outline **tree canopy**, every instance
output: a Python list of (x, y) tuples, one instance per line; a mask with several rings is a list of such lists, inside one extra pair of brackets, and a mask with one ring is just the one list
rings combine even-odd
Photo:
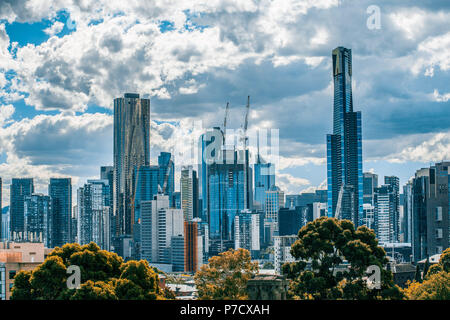
[(208, 265), (203, 265), (199, 271), (195, 274), (194, 278), (198, 293), (198, 298), (202, 300), (244, 300), (248, 298), (246, 291), (246, 286), (248, 281), (258, 270), (258, 264), (251, 261), (250, 251), (243, 249), (235, 250), (231, 249), (216, 256), (210, 258)]
[[(351, 221), (325, 217), (321, 217), (301, 228), (298, 234), (298, 238), (291, 248), (291, 254), (297, 261), (283, 265), (282, 270), (290, 280), (289, 297), (296, 299), (400, 299), (403, 297), (400, 288), (394, 285), (392, 273), (384, 268), (388, 262), (384, 249), (380, 247), (373, 231), (364, 226), (355, 229)], [(379, 289), (369, 287), (366, 280), (368, 266), (377, 266), (380, 271), (381, 280)]]
[(408, 286), (404, 291), (404, 292), (408, 299), (415, 300), (450, 300), (450, 248), (447, 248), (441, 255), (439, 263), (430, 266), (426, 274), (424, 271), (423, 282), (418, 281), (414, 281), (408, 284)]
[[(11, 300), (18, 300), (128, 300), (147, 300), (162, 299), (173, 296), (166, 291), (162, 291), (158, 286), (159, 280), (158, 275), (145, 260), (137, 261), (132, 260), (124, 263), (122, 258), (114, 253), (102, 250), (94, 243), (81, 246), (77, 244), (67, 244), (61, 247), (56, 247), (42, 263), (32, 271), (21, 271), (15, 277)], [(69, 289), (67, 285), (67, 278), (71, 275), (67, 273), (67, 268), (72, 265), (80, 267), (80, 289)]]

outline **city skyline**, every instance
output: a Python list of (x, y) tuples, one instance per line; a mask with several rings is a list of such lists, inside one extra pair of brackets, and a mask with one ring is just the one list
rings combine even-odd
[[(0, 300), (176, 300), (187, 304), (178, 315), (201, 315), (192, 300), (227, 300), (217, 313), (228, 315), (229, 306), (236, 307), (237, 315), (261, 313), (255, 300), (450, 300), (450, 267), (450, 0), (225, 0), (121, 1), (99, 0), (0, 0)], [(247, 312), (242, 313), (240, 301), (246, 299)]]
[[(72, 177), (73, 203), (76, 190), (90, 179), (98, 179), (98, 167), (112, 164), (112, 100), (128, 92), (136, 92), (151, 98), (151, 163), (156, 165), (156, 157), (165, 145), (169, 147), (186, 133), (188, 125), (175, 126), (175, 122), (187, 115), (186, 125), (191, 120), (202, 119), (206, 128), (221, 125), (226, 101), (230, 101), (230, 127), (238, 128), (242, 122), (246, 95), (253, 97), (248, 127), (280, 128), (280, 164), (276, 180), (286, 195), (323, 185), (326, 177), (326, 148), (323, 137), (332, 130), (332, 87), (330, 50), (340, 45), (353, 49), (353, 93), (356, 109), (363, 113), (363, 172), (372, 170), (380, 176), (398, 175), (402, 187), (416, 170), (449, 157), (447, 117), (448, 95), (445, 83), (448, 78), (448, 57), (442, 54), (449, 46), (447, 29), (443, 26), (449, 15), (447, 5), (418, 4), (414, 7), (387, 2), (380, 4), (382, 22), (380, 30), (371, 30), (366, 27), (368, 1), (353, 5), (347, 2), (325, 1), (286, 12), (275, 4), (264, 7), (248, 1), (248, 6), (229, 5), (237, 12), (236, 23), (242, 27), (242, 16), (249, 14), (255, 22), (262, 20), (266, 11), (273, 12), (266, 21), (276, 23), (282, 32), (276, 33), (258, 26), (249, 29), (229, 28), (218, 17), (225, 19), (229, 14), (226, 8), (188, 5), (190, 12), (180, 8), (161, 8), (161, 13), (150, 14), (138, 24), (131, 21), (140, 14), (135, 7), (102, 9), (103, 21), (87, 24), (96, 17), (94, 7), (83, 11), (72, 8), (44, 8), (34, 11), (23, 7), (1, 7), (0, 14), (2, 35), (1, 86), (1, 111), (0, 176), (3, 180), (3, 207), (9, 204), (9, 185), (12, 178), (29, 177), (34, 179), (36, 192), (46, 193), (50, 177)], [(304, 49), (295, 44), (295, 23), (301, 24), (299, 37), (310, 35)], [(127, 79), (117, 82), (111, 79), (112, 73), (104, 73), (107, 66), (118, 72), (123, 68)], [(152, 51), (148, 41), (154, 41), (155, 49), (167, 54), (167, 64)], [(336, 22), (322, 23), (312, 21), (318, 17), (324, 18), (336, 14)], [(344, 22), (358, 30), (361, 36), (344, 33)], [(83, 40), (82, 51), (69, 51), (75, 43)], [(210, 51), (203, 45), (208, 38), (212, 38)], [(178, 12), (171, 23), (167, 12)], [(161, 72), (163, 76), (153, 74), (149, 66)], [(56, 48), (54, 55), (46, 56), (46, 51)], [(272, 40), (272, 50), (263, 48)], [(38, 80), (40, 85), (28, 80), (31, 76)], [(122, 18), (111, 13), (124, 11)], [(69, 86), (70, 78), (77, 79)], [(386, 52), (379, 48), (384, 44)]]

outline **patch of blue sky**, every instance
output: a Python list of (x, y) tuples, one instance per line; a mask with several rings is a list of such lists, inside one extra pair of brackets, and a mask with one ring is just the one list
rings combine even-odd
[(311, 184), (299, 186), (299, 189), (302, 190), (312, 186), (317, 188), (326, 178), (326, 164), (322, 164), (318, 165), (312, 163), (308, 163), (301, 166), (297, 166), (289, 167), (279, 171), (279, 173), (285, 173), (290, 174), (295, 177), (300, 177), (308, 180)]
[(6, 152), (0, 152), (0, 164), (5, 163), (6, 163), (7, 157), (7, 156)]
[(87, 113), (91, 114), (100, 113), (111, 115), (113, 115), (113, 110), (109, 108), (103, 107), (98, 105), (90, 104), (92, 105), (88, 105), (86, 110), (83, 112), (78, 112), (75, 114), (79, 115)]
[(179, 126), (180, 125), (179, 121), (171, 121), (161, 120), (151, 119), (158, 125), (166, 123), (176, 126)]
[(210, 26), (207, 25), (203, 25), (199, 24), (194, 19), (199, 18), (204, 14), (200, 12), (192, 12), (188, 9), (183, 11), (185, 13), (186, 17), (185, 29), (189, 31), (199, 30), (202, 31)]
[(406, 184), (411, 177), (415, 175), (415, 172), (421, 168), (428, 167), (434, 163), (430, 162), (429, 163), (423, 162), (412, 161), (400, 162), (391, 162), (383, 160), (369, 160), (364, 162), (363, 167), (363, 171), (366, 172), (373, 170), (378, 176), (378, 181), (379, 185), (384, 184), (384, 176), (393, 175), (399, 177), (400, 181), (400, 185)]
[(11, 42), (17, 42), (20, 48), (29, 44), (38, 45), (48, 40), (51, 36), (44, 32), (44, 30), (52, 26), (56, 22), (62, 22), (64, 25), (62, 30), (56, 34), (59, 38), (71, 33), (76, 29), (76, 22), (70, 21), (70, 15), (67, 11), (63, 10), (58, 12), (53, 19), (44, 19), (38, 22), (28, 23), (22, 23), (18, 22), (8, 23), (5, 21), (0, 21), (1, 22), (5, 23), (5, 28)]
[(168, 21), (169, 20), (164, 20), (160, 22), (159, 27), (159, 28), (162, 34), (163, 33), (168, 31), (172, 31), (175, 30), (174, 22)]
[(37, 110), (33, 107), (26, 104), (23, 98), (19, 100), (15, 101), (12, 103), (15, 109), (15, 110), (11, 118), (15, 121), (20, 121), (26, 118), (30, 119), (34, 118), (34, 117), (42, 114), (49, 115), (55, 115), (59, 113), (59, 111), (55, 110)]
[(10, 39), (10, 42), (17, 42), (19, 47), (22, 47), (31, 44), (38, 45), (46, 41), (49, 37), (43, 30), (51, 25), (51, 21), (40, 21), (42, 22), (28, 23), (22, 23), (14, 22), (10, 24), (6, 22), (5, 27), (6, 31)]
[(91, 20), (88, 24), (88, 26), (92, 26), (100, 24), (104, 22), (104, 21), (103, 17), (102, 19)]

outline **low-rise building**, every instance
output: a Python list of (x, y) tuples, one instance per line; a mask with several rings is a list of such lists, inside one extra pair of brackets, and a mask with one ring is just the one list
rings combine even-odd
[(289, 283), (285, 276), (278, 275), (274, 272), (267, 271), (262, 269), (261, 272), (248, 281), (247, 286), (247, 291), (249, 300), (287, 300), (287, 294)]
[(274, 236), (274, 264), (275, 270), (279, 275), (281, 272), (281, 268), (284, 263), (289, 262), (294, 262), (295, 258), (290, 254), (292, 244), (299, 238), (295, 235), (290, 236)]
[(32, 270), (43, 262), (48, 252), (43, 243), (34, 243), (26, 242), (22, 243), (12, 242), (0, 242), (0, 300), (9, 300), (11, 295), (11, 290), (14, 283), (14, 277), (18, 272), (23, 270), (27, 271)]

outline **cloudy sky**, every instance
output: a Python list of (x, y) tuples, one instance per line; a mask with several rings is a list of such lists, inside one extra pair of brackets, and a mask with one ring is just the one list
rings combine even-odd
[[(326, 178), (325, 136), (332, 131), (332, 93), (331, 50), (338, 46), (350, 47), (353, 53), (353, 89), (354, 109), (362, 111), (364, 171), (373, 171), (381, 175), (398, 175), (404, 184), (417, 169), (450, 157), (450, 0), (401, 1), (303, 0), (198, 0), (194, 1), (80, 0), (1, 0), (0, 7), (0, 175), (3, 179), (3, 204), (9, 204), (9, 184), (12, 177), (35, 177), (36, 191), (46, 193), (49, 177), (72, 176), (75, 189), (88, 179), (97, 177), (100, 165), (112, 164), (112, 100), (126, 92), (136, 92), (151, 99), (151, 145), (153, 162), (160, 150), (168, 150), (193, 134), (187, 128), (200, 119), (205, 128), (222, 124), (226, 101), (230, 102), (229, 128), (239, 128), (243, 121), (247, 94), (251, 96), (250, 128), (279, 128), (278, 184), (289, 194), (322, 187)], [(367, 21), (372, 16), (366, 10), (373, 4), (380, 9), (381, 28), (368, 28)]]

